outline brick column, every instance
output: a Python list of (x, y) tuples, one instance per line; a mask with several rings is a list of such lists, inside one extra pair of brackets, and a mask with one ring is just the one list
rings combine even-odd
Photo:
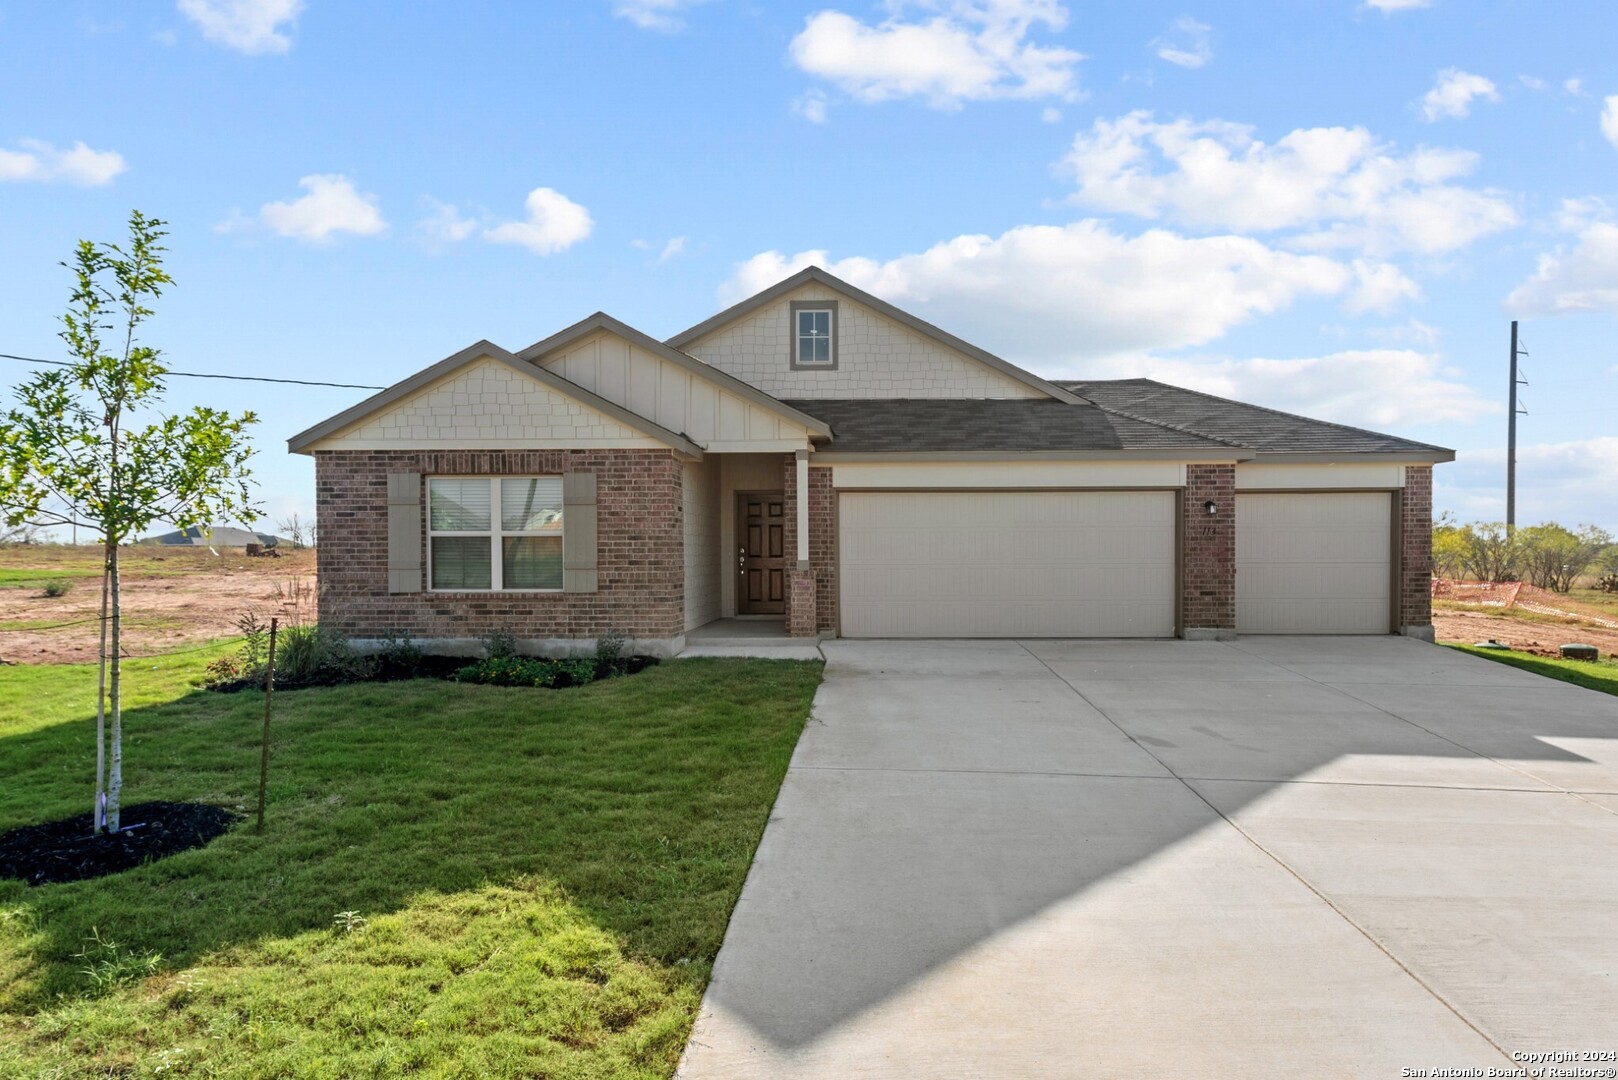
[(817, 633), (815, 573), (808, 569), (793, 569), (788, 571), (788, 633), (794, 637), (814, 637)]
[[(1182, 634), (1188, 640), (1228, 640), (1235, 637), (1235, 465), (1192, 465), (1188, 465), (1183, 503), (1182, 590)], [(1208, 514), (1205, 503), (1214, 502), (1216, 513)]]
[(1401, 494), (1399, 594), (1399, 626), (1401, 634), (1429, 641), (1434, 641), (1431, 598), (1432, 552), (1432, 467), (1428, 465), (1405, 466), (1405, 484)]

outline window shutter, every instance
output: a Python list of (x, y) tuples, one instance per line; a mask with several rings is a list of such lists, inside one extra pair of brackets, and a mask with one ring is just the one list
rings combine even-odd
[(565, 592), (597, 592), (597, 476), (592, 473), (568, 473), (563, 475), (563, 588)]
[(421, 476), (417, 473), (388, 474), (388, 593), (413, 593), (422, 591), (421, 549), (422, 545)]

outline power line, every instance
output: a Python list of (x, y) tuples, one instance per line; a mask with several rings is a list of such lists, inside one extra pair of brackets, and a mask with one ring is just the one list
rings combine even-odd
[[(381, 386), (302, 380), (281, 378), (186, 372), (171, 370), (167, 370), (164, 374), (173, 376), (242, 381), (251, 381), (308, 386), (380, 390), (386, 388)], [(0, 358), (32, 363), (59, 366), (74, 366), (72, 363), (10, 354), (0, 353)]]

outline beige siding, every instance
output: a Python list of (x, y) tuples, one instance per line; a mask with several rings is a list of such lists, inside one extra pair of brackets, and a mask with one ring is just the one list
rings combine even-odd
[(843, 492), (839, 510), (842, 635), (854, 637), (1168, 637), (1175, 632), (1175, 496), (1168, 492)]
[(490, 358), (474, 363), (342, 433), (317, 443), (315, 449), (462, 448), (662, 447), (661, 443)]
[[(1039, 398), (1045, 394), (881, 315), (841, 294), (813, 282), (687, 346), (686, 351), (779, 398)], [(789, 363), (790, 302), (822, 299), (838, 301), (837, 369), (828, 371), (793, 370)]]
[(1082, 487), (1177, 488), (1185, 485), (1185, 466), (1177, 462), (1085, 462), (1036, 460), (991, 462), (923, 462), (893, 463), (871, 462), (840, 464), (833, 466), (833, 483), (838, 489), (877, 488), (993, 488)]
[(709, 457), (700, 462), (685, 463), (682, 477), (685, 577), (685, 629), (690, 630), (720, 617), (720, 466), (717, 458)]
[(1378, 634), (1391, 632), (1391, 495), (1386, 493), (1240, 494), (1236, 497), (1236, 630), (1244, 634)]
[(707, 449), (718, 451), (765, 449), (788, 449), (808, 445), (808, 432), (803, 427), (646, 350), (637, 347), (605, 329), (538, 360), (551, 371), (666, 428), (682, 434)]
[(1404, 467), (1399, 464), (1370, 464), (1348, 463), (1318, 465), (1306, 464), (1261, 464), (1247, 463), (1236, 465), (1236, 486), (1238, 490), (1368, 489), (1398, 489), (1404, 485)]

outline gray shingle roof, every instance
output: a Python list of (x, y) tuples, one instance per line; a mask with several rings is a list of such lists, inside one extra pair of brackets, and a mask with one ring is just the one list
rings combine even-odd
[(1233, 445), (1168, 426), (1117, 414), (1091, 405), (1076, 405), (1051, 399), (821, 399), (786, 401), (789, 406), (829, 423), (834, 439), (822, 449), (840, 453), (926, 452), (1179, 450), (1231, 452)]
[(1218, 397), (1146, 379), (1067, 381), (1060, 384), (1112, 411), (1185, 429), (1205, 436), (1236, 443), (1264, 453), (1428, 453), (1454, 456), (1448, 449), (1367, 430), (1308, 418)]

